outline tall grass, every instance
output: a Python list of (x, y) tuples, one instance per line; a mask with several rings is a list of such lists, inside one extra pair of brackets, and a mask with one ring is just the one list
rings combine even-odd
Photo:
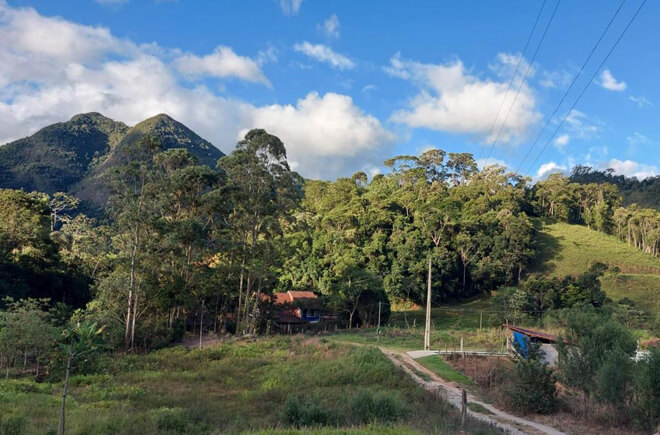
[[(70, 398), (67, 403), (67, 434), (177, 434), (240, 433), (246, 431), (297, 430), (306, 431), (343, 428), (356, 433), (375, 433), (371, 428), (399, 428), (408, 433), (455, 433), (459, 419), (452, 407), (429, 396), (375, 348), (346, 346), (303, 337), (280, 337), (249, 342), (235, 342), (201, 350), (189, 350), (179, 347), (159, 350), (146, 355), (106, 356), (98, 363), (99, 373), (71, 377)], [(60, 385), (22, 380), (0, 381), (0, 433), (51, 434), (56, 429)], [(492, 428), (470, 420), (468, 430), (493, 434)]]

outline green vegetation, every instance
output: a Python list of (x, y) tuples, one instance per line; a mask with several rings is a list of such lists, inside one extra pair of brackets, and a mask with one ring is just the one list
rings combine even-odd
[[(418, 350), (423, 348), (423, 338), (424, 328), (408, 328), (389, 327), (381, 329), (381, 334), (378, 340), (377, 328), (364, 328), (340, 331), (327, 336), (327, 340), (335, 342), (376, 345), (399, 350)], [(482, 350), (501, 351), (505, 349), (506, 338), (500, 328), (468, 329), (453, 330), (449, 329), (438, 329), (434, 328), (431, 333), (431, 347), (435, 349), (456, 350), (460, 349), (460, 342), (463, 337), (464, 350)]]
[(33, 135), (13, 142), (0, 147), (0, 188), (11, 188), (48, 193), (69, 192), (88, 202), (87, 206), (104, 207), (108, 197), (108, 191), (100, 177), (121, 163), (121, 151), (124, 147), (131, 146), (146, 136), (158, 138), (164, 149), (185, 148), (202, 163), (213, 167), (223, 153), (183, 125), (165, 115), (160, 115), (141, 122), (132, 128), (97, 113), (75, 115), (71, 120), (45, 127)]
[[(348, 433), (374, 433), (385, 427), (391, 433), (455, 433), (458, 429), (458, 412), (420, 389), (376, 349), (364, 347), (343, 347), (298, 337), (228, 343), (201, 350), (189, 350), (179, 347), (160, 350), (144, 355), (105, 356), (96, 361), (89, 374), (72, 376), (67, 416), (67, 433), (237, 433), (251, 430), (292, 429), (325, 425), (337, 428), (355, 428)], [(0, 424), (18, 427), (27, 434), (48, 432), (56, 427), (60, 384), (18, 380), (0, 381)], [(497, 433), (492, 428), (470, 420), (466, 429), (473, 433)], [(318, 429), (320, 433), (337, 433)]]
[[(437, 405), (372, 348), (339, 349), (338, 343), (376, 344), (397, 349), (421, 349), (424, 311), (391, 312), (396, 307), (425, 305), (427, 279), (432, 287), (432, 348), (502, 350), (505, 342), (500, 323), (544, 324), (571, 333), (570, 316), (577, 312), (597, 313), (613, 332), (646, 327), (645, 336), (659, 330), (660, 216), (657, 211), (623, 206), (614, 184), (577, 184), (556, 173), (536, 184), (498, 165), (479, 170), (472, 155), (431, 149), (418, 156), (397, 156), (384, 162), (390, 172), (369, 178), (362, 172), (332, 181), (305, 180), (290, 168), (283, 141), (260, 128), (249, 131), (228, 157), (167, 115), (159, 115), (129, 129), (97, 114), (81, 115), (0, 150), (1, 185), (41, 189), (41, 193), (0, 188), (0, 292), (11, 297), (0, 301), (0, 361), (6, 377), (0, 408), (4, 433), (52, 425), (57, 383), (73, 374), (67, 414), (73, 433), (137, 431), (169, 433), (343, 427), (364, 430), (396, 424), (408, 430), (452, 432), (454, 411), (430, 412)], [(330, 345), (283, 339), (231, 344), (198, 352), (167, 348), (189, 332), (198, 337), (201, 349), (204, 333), (243, 336), (269, 335), (283, 326), (282, 311), (270, 297), (275, 291), (313, 290), (323, 313), (339, 331), (326, 337)], [(633, 342), (619, 334), (630, 345), (605, 347), (606, 359), (589, 358), (589, 373), (571, 373), (571, 367), (561, 368), (571, 391), (594, 396), (609, 406), (621, 395), (645, 423), (654, 421), (657, 402), (655, 377), (617, 377), (616, 366), (627, 367)], [(555, 410), (553, 376), (543, 365), (520, 363), (508, 375), (514, 410), (544, 412)], [(471, 381), (437, 356), (420, 360), (444, 378), (468, 385)], [(88, 347), (96, 352), (75, 349), (83, 329), (103, 340)], [(564, 360), (579, 368), (594, 346)], [(607, 340), (576, 331), (570, 343)], [(635, 363), (639, 373), (653, 372), (656, 360)], [(488, 370), (488, 385), (497, 383), (498, 366)], [(93, 218), (85, 214), (91, 203), (104, 208)], [(25, 166), (28, 153), (34, 156), (34, 167)], [(641, 393), (628, 394), (633, 383)], [(34, 375), (43, 385), (25, 380)]]
[(563, 223), (545, 224), (538, 237), (539, 247), (539, 261), (532, 270), (552, 276), (578, 275), (586, 270), (592, 265), (599, 262), (608, 265), (609, 269), (601, 279), (603, 289), (609, 297), (616, 301), (625, 298), (629, 298), (644, 308), (655, 313), (660, 312), (660, 260), (645, 254), (619, 240), (614, 236), (595, 231), (583, 226)]
[(455, 369), (440, 356), (432, 355), (417, 359), (417, 361), (425, 367), (433, 372), (446, 381), (456, 382), (463, 385), (471, 385), (472, 381), (465, 375)]
[(622, 203), (626, 206), (634, 204), (647, 208), (654, 208), (660, 211), (660, 176), (648, 177), (640, 181), (635, 177), (628, 177), (621, 175), (615, 175), (612, 170), (598, 171), (589, 166), (579, 165), (574, 168), (570, 177), (571, 181), (582, 184), (595, 183), (607, 183), (616, 185), (622, 197)]
[(488, 409), (479, 403), (472, 402), (468, 402), (468, 407), (471, 411), (487, 415), (492, 415), (493, 413)]

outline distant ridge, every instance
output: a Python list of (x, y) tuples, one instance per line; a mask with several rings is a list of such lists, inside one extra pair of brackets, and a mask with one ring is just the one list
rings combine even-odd
[(101, 181), (101, 174), (119, 163), (119, 156), (122, 148), (135, 143), (145, 136), (152, 136), (158, 139), (164, 149), (185, 148), (201, 163), (215, 168), (217, 160), (225, 154), (184, 125), (165, 114), (160, 114), (145, 120), (130, 128), (124, 123), (115, 121), (96, 112), (74, 115), (69, 121), (57, 123), (43, 128), (31, 136), (14, 141), (0, 147), (0, 188), (10, 188), (53, 193), (60, 191), (73, 193), (94, 207), (104, 207), (108, 194)]

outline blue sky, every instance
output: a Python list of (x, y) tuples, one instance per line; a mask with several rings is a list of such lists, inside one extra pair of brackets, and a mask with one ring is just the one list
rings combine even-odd
[[(648, 2), (571, 114), (568, 110), (642, 0), (627, 0), (598, 50), (526, 162), (521, 161), (621, 1), (562, 1), (524, 82), (522, 77), (557, 1), (548, 0), (510, 91), (508, 86), (542, 2), (537, 0), (503, 2), (247, 0), (237, 2), (142, 0), (95, 0), (55, 1), (0, 0), (0, 143), (23, 136), (51, 122), (62, 121), (81, 111), (98, 111), (130, 125), (161, 112), (169, 113), (227, 152), (247, 128), (264, 127), (283, 138), (296, 169), (306, 176), (332, 179), (359, 170), (377, 173), (383, 160), (395, 154), (416, 154), (431, 146), (451, 151), (470, 151), (484, 163), (497, 162), (536, 178), (583, 163), (641, 177), (660, 173), (659, 87), (657, 78), (660, 65), (660, 29), (657, 25), (660, 3)], [(567, 121), (542, 154), (538, 154), (564, 115)], [(510, 106), (509, 119), (489, 152)], [(521, 92), (511, 105), (519, 85)]]

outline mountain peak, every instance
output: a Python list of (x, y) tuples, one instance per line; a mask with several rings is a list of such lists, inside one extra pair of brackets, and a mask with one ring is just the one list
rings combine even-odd
[(116, 122), (109, 118), (98, 112), (89, 112), (87, 113), (83, 113), (77, 114), (72, 117), (69, 122), (77, 122), (81, 120), (106, 120)]

